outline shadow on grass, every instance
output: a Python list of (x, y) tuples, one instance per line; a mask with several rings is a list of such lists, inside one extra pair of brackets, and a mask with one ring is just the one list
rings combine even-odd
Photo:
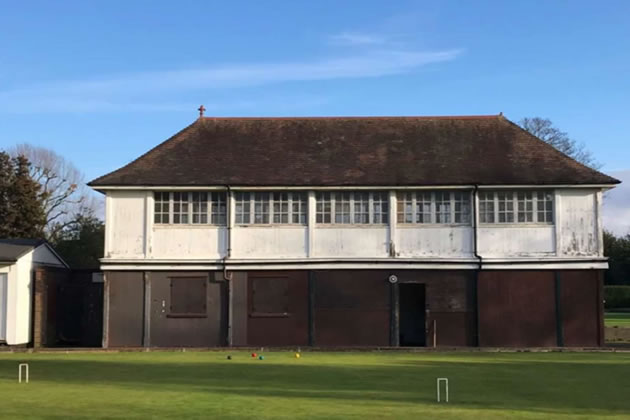
[[(271, 397), (345, 400), (354, 403), (387, 403), (424, 404), (435, 401), (435, 377), (446, 377), (450, 379), (451, 396), (455, 406), (471, 408), (508, 409), (531, 411), (575, 413), (590, 410), (611, 414), (630, 412), (630, 401), (627, 397), (627, 391), (630, 387), (630, 366), (625, 358), (616, 363), (607, 360), (603, 363), (568, 362), (564, 359), (554, 362), (522, 361), (490, 363), (437, 360), (407, 358), (378, 364), (361, 364), (359, 355), (356, 364), (344, 360), (339, 364), (330, 363), (330, 356), (321, 365), (312, 360), (307, 363), (293, 361), (253, 362), (221, 360), (217, 357), (202, 361), (186, 359), (175, 354), (171, 357), (160, 356), (157, 361), (147, 354), (145, 359), (138, 355), (126, 361), (122, 358), (107, 359), (103, 358), (70, 360), (57, 357), (39, 357), (29, 360), (32, 378), (36, 381), (54, 384), (103, 385), (157, 392), (176, 391), (257, 397)], [(0, 380), (15, 381), (17, 373), (17, 360), (0, 360)]]

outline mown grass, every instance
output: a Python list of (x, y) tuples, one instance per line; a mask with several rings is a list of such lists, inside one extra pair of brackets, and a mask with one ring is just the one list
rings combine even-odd
[(630, 313), (612, 312), (606, 312), (605, 315), (605, 327), (630, 327)]
[[(137, 419), (141, 418), (284, 419), (312, 418), (317, 419), (511, 419), (590, 418), (627, 419), (630, 414), (630, 354), (624, 353), (321, 353), (304, 352), (299, 360), (289, 352), (264, 352), (265, 360), (254, 360), (246, 352), (231, 352), (233, 360), (226, 360), (227, 352), (196, 352), (176, 353), (157, 352), (153, 353), (12, 354), (0, 353), (0, 418), (73, 419), (78, 418)], [(435, 403), (435, 381), (437, 377), (448, 377), (450, 381), (451, 404)], [(17, 366), (20, 361), (30, 363), (31, 383), (19, 385), (17, 381)]]

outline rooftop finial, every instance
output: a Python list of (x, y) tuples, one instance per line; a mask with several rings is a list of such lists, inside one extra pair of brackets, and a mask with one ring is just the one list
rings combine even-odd
[(198, 107), (199, 115), (200, 118), (203, 117), (204, 113), (206, 109), (203, 105), (200, 105), (199, 109)]

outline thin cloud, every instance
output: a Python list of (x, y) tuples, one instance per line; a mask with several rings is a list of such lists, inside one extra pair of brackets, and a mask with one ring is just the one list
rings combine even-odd
[(145, 105), (146, 101), (155, 104), (164, 100), (165, 95), (211, 89), (239, 88), (290, 82), (380, 77), (408, 73), (426, 65), (454, 60), (462, 51), (454, 49), (439, 51), (416, 51), (410, 50), (388, 51), (373, 51), (348, 57), (337, 57), (305, 62), (263, 63), (228, 65), (197, 69), (185, 69), (127, 74), (93, 80), (75, 80), (55, 82), (0, 92), (0, 110), (8, 113), (21, 112), (25, 109), (41, 112), (92, 112), (118, 109), (131, 111), (149, 106), (166, 112), (181, 105)]
[(355, 46), (368, 46), (384, 45), (388, 43), (389, 39), (387, 36), (376, 34), (372, 34), (352, 32), (342, 32), (344, 33), (337, 34), (330, 37), (330, 43), (334, 45)]

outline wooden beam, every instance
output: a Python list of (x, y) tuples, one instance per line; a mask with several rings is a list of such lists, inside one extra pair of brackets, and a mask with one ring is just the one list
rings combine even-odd
[(150, 272), (143, 272), (144, 288), (144, 313), (143, 336), (143, 346), (147, 348), (151, 346), (151, 283)]
[(308, 276), (308, 340), (309, 346), (315, 346), (315, 289), (316, 285), (315, 272), (309, 269)]
[(391, 283), (390, 286), (390, 345), (394, 347), (400, 346), (399, 337), (400, 337), (399, 330), (399, 320), (400, 316), (399, 299), (399, 288), (398, 283)]
[(563, 327), (562, 304), (562, 282), (559, 271), (555, 271), (555, 307), (556, 323), (557, 345), (559, 347), (564, 347), (564, 332)]

